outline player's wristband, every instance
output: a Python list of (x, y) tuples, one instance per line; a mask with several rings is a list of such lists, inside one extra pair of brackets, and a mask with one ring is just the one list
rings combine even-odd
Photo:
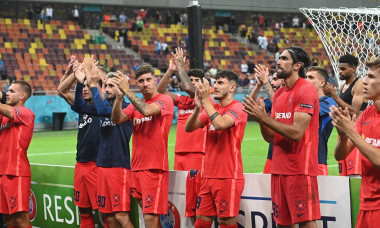
[(214, 113), (210, 116), (210, 120), (213, 121), (219, 114), (220, 113), (216, 112)]

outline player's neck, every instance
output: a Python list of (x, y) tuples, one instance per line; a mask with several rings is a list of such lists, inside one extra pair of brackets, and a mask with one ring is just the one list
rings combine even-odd
[(295, 73), (284, 79), (286, 88), (289, 89), (293, 87), (296, 82), (300, 77), (299, 77), (298, 73)]
[(376, 107), (377, 111), (380, 111), (380, 98), (376, 100), (374, 100), (374, 104), (372, 104)]
[(220, 101), (221, 106), (224, 107), (228, 105), (234, 100), (233, 96), (233, 92), (231, 95), (230, 92), (227, 96), (223, 97)]
[(320, 98), (326, 95), (324, 93), (323, 90), (324, 89), (319, 89), (317, 92), (318, 96), (318, 98)]
[(356, 75), (355, 74), (353, 75), (348, 79), (347, 79), (345, 84), (348, 85), (349, 85), (356, 79)]
[(147, 101), (151, 100), (152, 99), (157, 95), (158, 95), (158, 91), (156, 89), (153, 93), (149, 94), (145, 94), (143, 93), (144, 100)]

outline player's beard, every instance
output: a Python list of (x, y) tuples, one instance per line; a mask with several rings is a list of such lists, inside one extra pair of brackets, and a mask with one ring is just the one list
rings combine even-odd
[(227, 96), (228, 95), (228, 91), (225, 92), (221, 95), (223, 96), (218, 97), (220, 96), (216, 97), (214, 96), (215, 101), (216, 100), (220, 100)]
[(290, 75), (291, 75), (291, 71), (285, 71), (283, 68), (281, 72), (277, 72), (277, 78), (283, 79)]

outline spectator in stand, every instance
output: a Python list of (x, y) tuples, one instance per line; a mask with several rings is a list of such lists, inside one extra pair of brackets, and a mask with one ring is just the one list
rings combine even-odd
[(73, 20), (77, 26), (78, 25), (80, 24), (80, 15), (79, 10), (77, 5), (74, 5), (74, 10), (73, 8), (72, 13)]
[(144, 24), (144, 22), (142, 18), (140, 17), (138, 17), (137, 21), (136, 25), (137, 23), (137, 30), (138, 32), (142, 32)]
[(233, 36), (237, 35), (236, 34), (236, 30), (237, 26), (236, 21), (234, 16), (232, 16), (230, 20), (230, 30)]
[(119, 16), (119, 22), (122, 23), (126, 23), (127, 19), (127, 17), (124, 13), (123, 11), (122, 11)]
[(139, 16), (142, 20), (144, 24), (146, 22), (146, 18), (147, 10), (143, 9), (142, 9), (138, 10), (134, 10), (134, 12), (138, 14), (138, 18)]
[(47, 8), (46, 9), (46, 17), (47, 21), (48, 21), (52, 20), (53, 16), (53, 9), (51, 5), (49, 4)]
[(47, 19), (47, 17), (46, 13), (47, 7), (44, 7), (41, 12), (41, 18), (39, 19), (41, 19), (44, 24)]
[(33, 11), (33, 6), (32, 4), (28, 4), (30, 5), (26, 8), (25, 13), (26, 11), (26, 17), (30, 20), (34, 19), (33, 18), (34, 10)]
[(110, 17), (111, 17), (109, 13), (107, 12), (106, 12), (103, 17), (103, 21), (106, 22), (110, 22)]
[(229, 31), (229, 25), (226, 23), (223, 24), (223, 29), (224, 33), (228, 33)]
[(248, 79), (246, 74), (245, 73), (241, 73), (243, 74), (240, 74), (240, 76), (238, 80), (238, 85), (239, 87), (248, 88), (250, 83), (250, 79)]
[(245, 60), (241, 60), (241, 71), (243, 74), (247, 74), (248, 72), (248, 66), (246, 61)]
[(157, 24), (161, 24), (162, 22), (162, 17), (161, 13), (157, 10), (155, 16), (156, 25)]
[(292, 22), (292, 26), (296, 28), (299, 28), (300, 22), (299, 17), (298, 19), (297, 15), (295, 15)]
[(168, 47), (167, 49), (168, 46), (166, 42), (164, 41), (165, 42), (161, 43), (161, 46), (162, 54), (167, 55), (168, 53)]
[(188, 25), (188, 15), (186, 13), (182, 13), (184, 14), (181, 14), (180, 18), (181, 20), (181, 24), (184, 25)]
[(259, 24), (260, 28), (264, 28), (265, 26), (265, 19), (263, 15), (261, 14), (259, 14)]
[(166, 24), (169, 25), (171, 24), (171, 13), (168, 9), (166, 12)]
[(96, 29), (100, 29), (100, 27), (101, 21), (100, 16), (96, 16), (95, 22), (93, 23), (95, 23), (95, 27)]
[(38, 4), (37, 3), (34, 10), (35, 14), (35, 17), (36, 21), (41, 20), (41, 15), (42, 7)]
[(248, 68), (248, 73), (250, 74), (254, 74), (255, 64), (253, 62), (249, 61), (247, 62)]
[(136, 31), (137, 29), (137, 25), (135, 19), (131, 19), (130, 23), (130, 27), (131, 31)]
[(174, 15), (174, 24), (180, 24), (181, 20), (180, 17), (180, 12), (178, 11), (176, 11)]
[(243, 23), (240, 27), (240, 35), (243, 40), (242, 43), (246, 44), (246, 35), (248, 30), (247, 29), (245, 25)]
[(125, 24), (123, 24), (119, 32), (120, 33), (119, 40), (120, 38), (119, 46), (120, 44), (123, 48), (123, 46), (127, 46), (128, 34), (128, 30)]
[(154, 43), (155, 47), (155, 52), (157, 55), (161, 55), (161, 42), (158, 40), (157, 39)]

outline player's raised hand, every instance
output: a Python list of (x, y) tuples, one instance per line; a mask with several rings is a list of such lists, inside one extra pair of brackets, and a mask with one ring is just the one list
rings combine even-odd
[(263, 84), (269, 81), (269, 71), (268, 67), (261, 66), (259, 63), (257, 66), (256, 64), (254, 71), (255, 69), (255, 73), (257, 77), (259, 83)]
[(115, 83), (123, 94), (125, 94), (129, 89), (129, 85), (126, 75), (124, 74), (120, 71), (117, 72), (117, 73), (113, 79), (114, 79)]
[(201, 100), (199, 99), (198, 90), (196, 90), (194, 99), (194, 103), (197, 108), (201, 110), (203, 107)]
[(74, 56), (73, 54), (70, 58), (70, 61), (67, 67), (65, 74), (68, 76), (72, 73), (73, 73), (73, 70), (74, 64), (76, 60), (75, 54)]
[(77, 80), (79, 83), (83, 83), (86, 76), (84, 70), (83, 64), (82, 64), (77, 61), (74, 64), (74, 75)]
[(346, 135), (347, 132), (351, 131), (355, 131), (356, 115), (350, 116), (347, 106), (344, 110), (340, 107), (338, 108), (333, 105), (333, 106), (330, 107), (330, 112), (329, 114), (332, 120), (332, 124), (336, 127), (337, 130), (339, 135), (342, 136)]
[(325, 87), (323, 89), (324, 94), (327, 96), (332, 97), (337, 96), (337, 91), (336, 87), (334, 87), (329, 83), (327, 83)]
[(89, 82), (90, 87), (95, 87), (97, 86), (100, 79), (100, 77), (99, 68), (98, 68), (96, 63), (92, 66), (91, 71), (89, 75), (87, 75), (87, 79)]
[(168, 71), (172, 71), (173, 72), (177, 70), (176, 62), (174, 53), (172, 53), (172, 56), (170, 60), (169, 59), (169, 64)]
[(177, 67), (184, 67), (186, 59), (186, 57), (184, 57), (184, 53), (182, 48), (178, 47), (174, 50), (176, 50), (176, 52), (174, 55), (173, 53), (171, 54), (175, 56), (175, 63)]
[(255, 120), (255, 121), (260, 122), (260, 120), (266, 116), (265, 107), (263, 100), (261, 100), (255, 101), (251, 96), (247, 95), (247, 97), (242, 99), (246, 102), (241, 104), (245, 105), (244, 106), (243, 111), (245, 112)]
[(94, 55), (90, 55), (92, 56), (89, 58), (84, 58), (83, 64), (85, 69), (85, 70), (90, 71), (91, 71), (96, 62), (95, 57), (94, 59)]
[(202, 78), (202, 84), (201, 82), (197, 89), (198, 96), (201, 101), (207, 99), (209, 99), (210, 93), (210, 88), (208, 80), (204, 78)]

